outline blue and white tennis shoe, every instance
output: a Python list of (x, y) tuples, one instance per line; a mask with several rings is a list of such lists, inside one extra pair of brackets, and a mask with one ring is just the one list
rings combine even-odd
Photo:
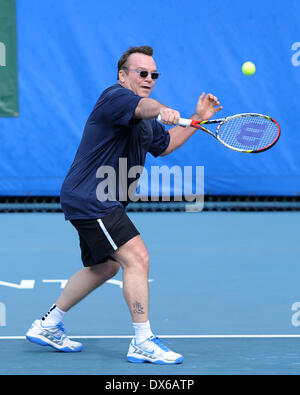
[(55, 326), (49, 326), (43, 327), (40, 320), (35, 320), (31, 327), (26, 334), (26, 338), (32, 342), (44, 346), (50, 346), (59, 351), (68, 352), (77, 352), (82, 350), (83, 346), (81, 343), (70, 340), (67, 336), (62, 322), (61, 322)]
[(135, 339), (132, 340), (128, 350), (127, 358), (129, 362), (137, 363), (141, 363), (148, 362), (156, 364), (179, 364), (183, 362), (183, 356), (170, 350), (162, 341), (158, 336), (152, 336), (145, 341), (139, 344), (136, 344)]

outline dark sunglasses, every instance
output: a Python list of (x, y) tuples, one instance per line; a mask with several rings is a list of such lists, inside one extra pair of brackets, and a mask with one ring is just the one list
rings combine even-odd
[(160, 73), (157, 72), (149, 72), (145, 70), (134, 69), (130, 69), (125, 67), (123, 67), (124, 70), (133, 71), (137, 72), (140, 76), (142, 78), (146, 78), (148, 75), (150, 73), (152, 79), (155, 80), (160, 76)]

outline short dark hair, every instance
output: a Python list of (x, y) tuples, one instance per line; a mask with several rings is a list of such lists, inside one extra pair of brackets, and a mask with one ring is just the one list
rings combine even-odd
[(121, 57), (118, 62), (118, 68), (117, 79), (119, 79), (119, 71), (122, 70), (123, 67), (126, 63), (130, 55), (134, 53), (141, 53), (150, 56), (154, 55), (153, 54), (153, 48), (149, 46), (140, 46), (138, 47), (131, 47), (126, 51), (125, 51)]

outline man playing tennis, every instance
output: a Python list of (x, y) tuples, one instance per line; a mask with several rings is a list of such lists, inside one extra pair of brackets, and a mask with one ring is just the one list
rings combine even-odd
[[(123, 270), (123, 290), (125, 299), (131, 314), (135, 335), (129, 347), (127, 358), (129, 362), (148, 362), (164, 364), (174, 364), (183, 362), (183, 356), (168, 349), (157, 336), (153, 334), (150, 326), (148, 308), (148, 278), (149, 258), (147, 249), (139, 233), (125, 212), (127, 202), (120, 199), (121, 192), (119, 185), (120, 174), (119, 159), (126, 158), (128, 168), (139, 165), (144, 166), (146, 155), (149, 151), (154, 157), (167, 155), (181, 146), (195, 133), (196, 129), (189, 127), (185, 128), (178, 126), (167, 131), (156, 119), (159, 114), (163, 123), (167, 125), (176, 125), (180, 117), (179, 112), (164, 105), (149, 97), (159, 76), (153, 56), (153, 50), (150, 46), (132, 47), (123, 54), (118, 63), (118, 82), (104, 91), (97, 102), (87, 121), (81, 141), (73, 163), (66, 177), (61, 190), (61, 203), (65, 216), (78, 231), (82, 258), (84, 267), (70, 278), (59, 298), (47, 313), (41, 319), (34, 322), (26, 335), (29, 340), (42, 345), (49, 345), (60, 351), (74, 352), (82, 350), (82, 344), (71, 340), (66, 336), (62, 322), (65, 315), (70, 309), (91, 292), (116, 274), (121, 266)], [(205, 120), (210, 118), (221, 109), (217, 98), (210, 94), (202, 94), (199, 99), (192, 119)], [(103, 177), (99, 176), (104, 166), (109, 166), (116, 171), (116, 186), (112, 198), (103, 199), (103, 193), (99, 193), (99, 182)]]

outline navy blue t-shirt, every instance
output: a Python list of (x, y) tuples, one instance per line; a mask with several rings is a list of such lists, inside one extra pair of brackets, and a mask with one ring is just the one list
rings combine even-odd
[[(126, 191), (119, 191), (120, 180), (132, 166), (144, 166), (147, 151), (156, 157), (165, 151), (169, 144), (170, 136), (163, 126), (154, 119), (150, 120), (138, 120), (133, 118), (136, 107), (142, 98), (119, 84), (115, 84), (104, 91), (98, 100), (87, 121), (79, 147), (72, 165), (63, 183), (60, 196), (61, 204), (66, 220), (96, 218), (100, 218), (106, 215), (117, 207), (122, 206), (126, 207), (128, 203), (124, 198)], [(112, 168), (115, 173), (115, 193), (109, 194), (110, 198), (105, 200), (102, 196), (108, 196), (109, 191), (113, 190), (111, 172)], [(105, 180), (111, 183), (105, 189)], [(129, 186), (133, 180), (131, 177), (128, 181)], [(123, 169), (125, 164), (128, 169)]]

